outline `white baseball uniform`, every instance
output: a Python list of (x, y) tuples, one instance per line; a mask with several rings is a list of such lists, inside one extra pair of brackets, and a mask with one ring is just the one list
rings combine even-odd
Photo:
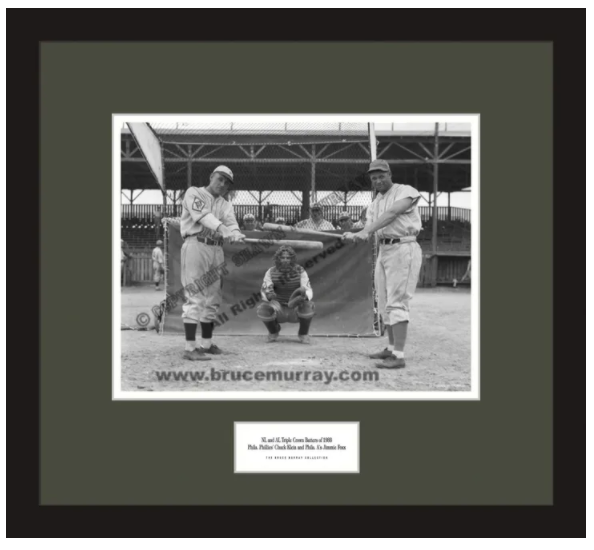
[(378, 299), (378, 307), (386, 326), (409, 321), (409, 304), (416, 288), (422, 262), (422, 249), (415, 239), (422, 227), (421, 219), (418, 210), (419, 192), (411, 186), (396, 183), (384, 194), (378, 194), (368, 209), (366, 227), (377, 221), (380, 216), (397, 201), (408, 198), (413, 201), (410, 209), (396, 217), (392, 223), (375, 233), (380, 240), (401, 238), (402, 242), (391, 244), (380, 244), (375, 270), (375, 283)]
[[(225, 269), (222, 236), (217, 232), (204, 226), (199, 221), (209, 213), (230, 229), (240, 231), (231, 203), (221, 197), (215, 197), (204, 187), (189, 187), (184, 197), (180, 222), (180, 229), (184, 242), (181, 251), (181, 282), (185, 290), (185, 300), (182, 316), (184, 323), (214, 322), (222, 300), (222, 276), (227, 273)], [(209, 244), (198, 241), (196, 237), (212, 239)]]

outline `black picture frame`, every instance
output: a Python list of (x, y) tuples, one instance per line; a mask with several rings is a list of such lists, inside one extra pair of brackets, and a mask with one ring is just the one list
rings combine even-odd
[[(578, 506), (578, 487), (583, 479), (576, 466), (578, 451), (577, 428), (583, 420), (576, 393), (576, 366), (572, 364), (575, 334), (571, 321), (575, 316), (565, 290), (576, 284), (569, 255), (575, 222), (575, 210), (569, 200), (566, 182), (580, 181), (582, 175), (575, 158), (575, 137), (584, 115), (577, 112), (578, 64), (585, 50), (576, 30), (586, 11), (473, 10), (474, 26), (456, 24), (455, 11), (423, 12), (422, 26), (420, 11), (400, 9), (396, 17), (398, 23), (382, 41), (438, 41), (551, 42), (554, 54), (554, 264), (553, 268), (554, 352), (554, 457), (553, 504), (536, 506), (323, 506), (176, 506), (40, 505), (40, 453), (43, 440), (40, 430), (41, 357), (44, 352), (43, 328), (22, 304), (13, 310), (18, 323), (11, 323), (12, 334), (20, 327), (21, 353), (13, 346), (7, 366), (11, 424), (8, 467), (8, 537), (220, 536), (214, 519), (223, 519), (233, 525), (233, 536), (285, 536), (298, 528), (299, 537), (317, 534), (338, 536), (441, 537), (585, 537)], [(28, 245), (19, 247), (19, 286), (25, 285), (27, 303), (40, 306), (40, 291), (52, 291), (43, 282), (43, 264), (49, 260), (42, 246), (48, 235), (40, 235), (40, 173), (39, 154), (43, 130), (40, 126), (40, 43), (51, 42), (102, 41), (155, 41), (155, 33), (145, 25), (130, 26), (132, 15), (118, 16), (117, 24), (108, 20), (114, 15), (104, 9), (101, 16), (85, 10), (76, 10), (82, 24), (73, 26), (58, 11), (14, 11), (10, 21), (18, 21), (18, 35), (11, 34), (11, 85), (15, 98), (18, 85), (18, 109), (11, 109), (8, 141), (11, 161), (7, 181), (14, 198), (17, 190), (32, 189), (36, 199), (27, 193), (27, 215), (20, 221), (19, 235)], [(303, 26), (304, 32), (240, 28), (237, 15), (224, 34), (236, 40), (273, 41), (313, 40), (357, 43), (378, 41), (378, 21), (358, 19), (357, 40), (352, 40), (346, 25), (323, 26), (325, 15), (314, 28)], [(199, 33), (203, 41), (217, 41), (218, 34), (212, 15), (210, 28), (201, 14), (200, 33), (176, 12), (174, 26), (166, 25), (160, 14), (160, 40), (190, 40)], [(104, 19), (103, 30), (92, 30), (86, 24), (91, 18)], [(521, 272), (513, 284), (530, 285)], [(52, 317), (59, 323), (61, 311), (52, 311)], [(31, 139), (37, 129), (41, 140)], [(15, 182), (27, 182), (18, 188)]]

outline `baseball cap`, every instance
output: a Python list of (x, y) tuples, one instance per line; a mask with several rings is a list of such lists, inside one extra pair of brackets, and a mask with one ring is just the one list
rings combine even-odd
[(339, 217), (339, 221), (345, 220), (347, 219), (351, 219), (351, 216), (349, 212), (348, 211), (344, 211), (340, 213)]
[(389, 172), (391, 171), (388, 162), (384, 160), (380, 159), (376, 159), (370, 163), (369, 169), (368, 169), (367, 173), (374, 171), (380, 171)]
[(310, 210), (322, 210), (321, 204), (315, 203), (310, 207)]
[(277, 217), (275, 220), (275, 223), (284, 223), (286, 222), (285, 218), (281, 217)]
[(158, 245), (162, 245), (163, 243), (163, 241), (161, 240), (159, 240), (155, 243)]
[(231, 184), (232, 183), (234, 182), (234, 178), (233, 173), (230, 168), (227, 167), (227, 166), (221, 165), (219, 166), (213, 170), (213, 173), (219, 173), (223, 175), (230, 180)]
[(255, 220), (255, 218), (254, 214), (250, 213), (247, 213), (243, 218), (244, 221), (253, 220)]

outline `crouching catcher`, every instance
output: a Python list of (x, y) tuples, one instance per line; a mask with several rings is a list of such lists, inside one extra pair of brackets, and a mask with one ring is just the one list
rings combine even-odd
[(313, 294), (308, 275), (302, 266), (296, 264), (296, 254), (291, 246), (280, 246), (274, 256), (275, 265), (266, 272), (261, 290), (263, 301), (257, 309), (257, 314), (269, 331), (267, 342), (275, 342), (278, 338), (283, 323), (299, 323), (298, 339), (305, 344), (310, 344), (309, 330), (312, 319), (315, 314), (312, 300)]

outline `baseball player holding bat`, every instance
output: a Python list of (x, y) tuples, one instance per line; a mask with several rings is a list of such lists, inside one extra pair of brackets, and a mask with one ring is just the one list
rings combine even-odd
[(261, 289), (262, 301), (257, 310), (257, 315), (264, 323), (269, 332), (267, 342), (271, 343), (276, 341), (280, 332), (282, 322), (299, 323), (298, 339), (305, 344), (310, 344), (309, 328), (314, 314), (313, 293), (308, 276), (304, 268), (296, 263), (296, 255), (294, 250), (291, 246), (283, 245), (276, 252), (274, 256), (275, 265), (266, 272)]
[(375, 284), (378, 297), (378, 307), (388, 331), (389, 346), (382, 351), (369, 356), (374, 359), (384, 359), (383, 363), (375, 364), (379, 368), (405, 368), (404, 352), (409, 320), (409, 303), (413, 296), (418, 281), (422, 260), (422, 250), (416, 239), (422, 227), (421, 220), (417, 205), (420, 195), (418, 191), (410, 186), (393, 183), (389, 164), (384, 160), (374, 160), (370, 165), (368, 172), (373, 188), (379, 192), (367, 211), (367, 220), (364, 229), (357, 233), (346, 232), (342, 238), (348, 242), (365, 241), (376, 232), (379, 240), (379, 251), (375, 269)]
[[(217, 355), (222, 353), (221, 349), (211, 342), (217, 313), (222, 301), (222, 277), (226, 272), (224, 265), (223, 242), (243, 242), (245, 237), (240, 230), (231, 203), (224, 199), (233, 183), (233, 173), (228, 167), (220, 165), (210, 175), (209, 185), (205, 187), (190, 187), (186, 192), (183, 200), (180, 229), (184, 242), (181, 249), (181, 282), (185, 290), (185, 301), (182, 315), (185, 331), (185, 346), (184, 359), (196, 361), (210, 360), (205, 354)], [(196, 346), (196, 332), (200, 323), (202, 340), (200, 348)], [(201, 288), (200, 292), (189, 292), (193, 285)]]

